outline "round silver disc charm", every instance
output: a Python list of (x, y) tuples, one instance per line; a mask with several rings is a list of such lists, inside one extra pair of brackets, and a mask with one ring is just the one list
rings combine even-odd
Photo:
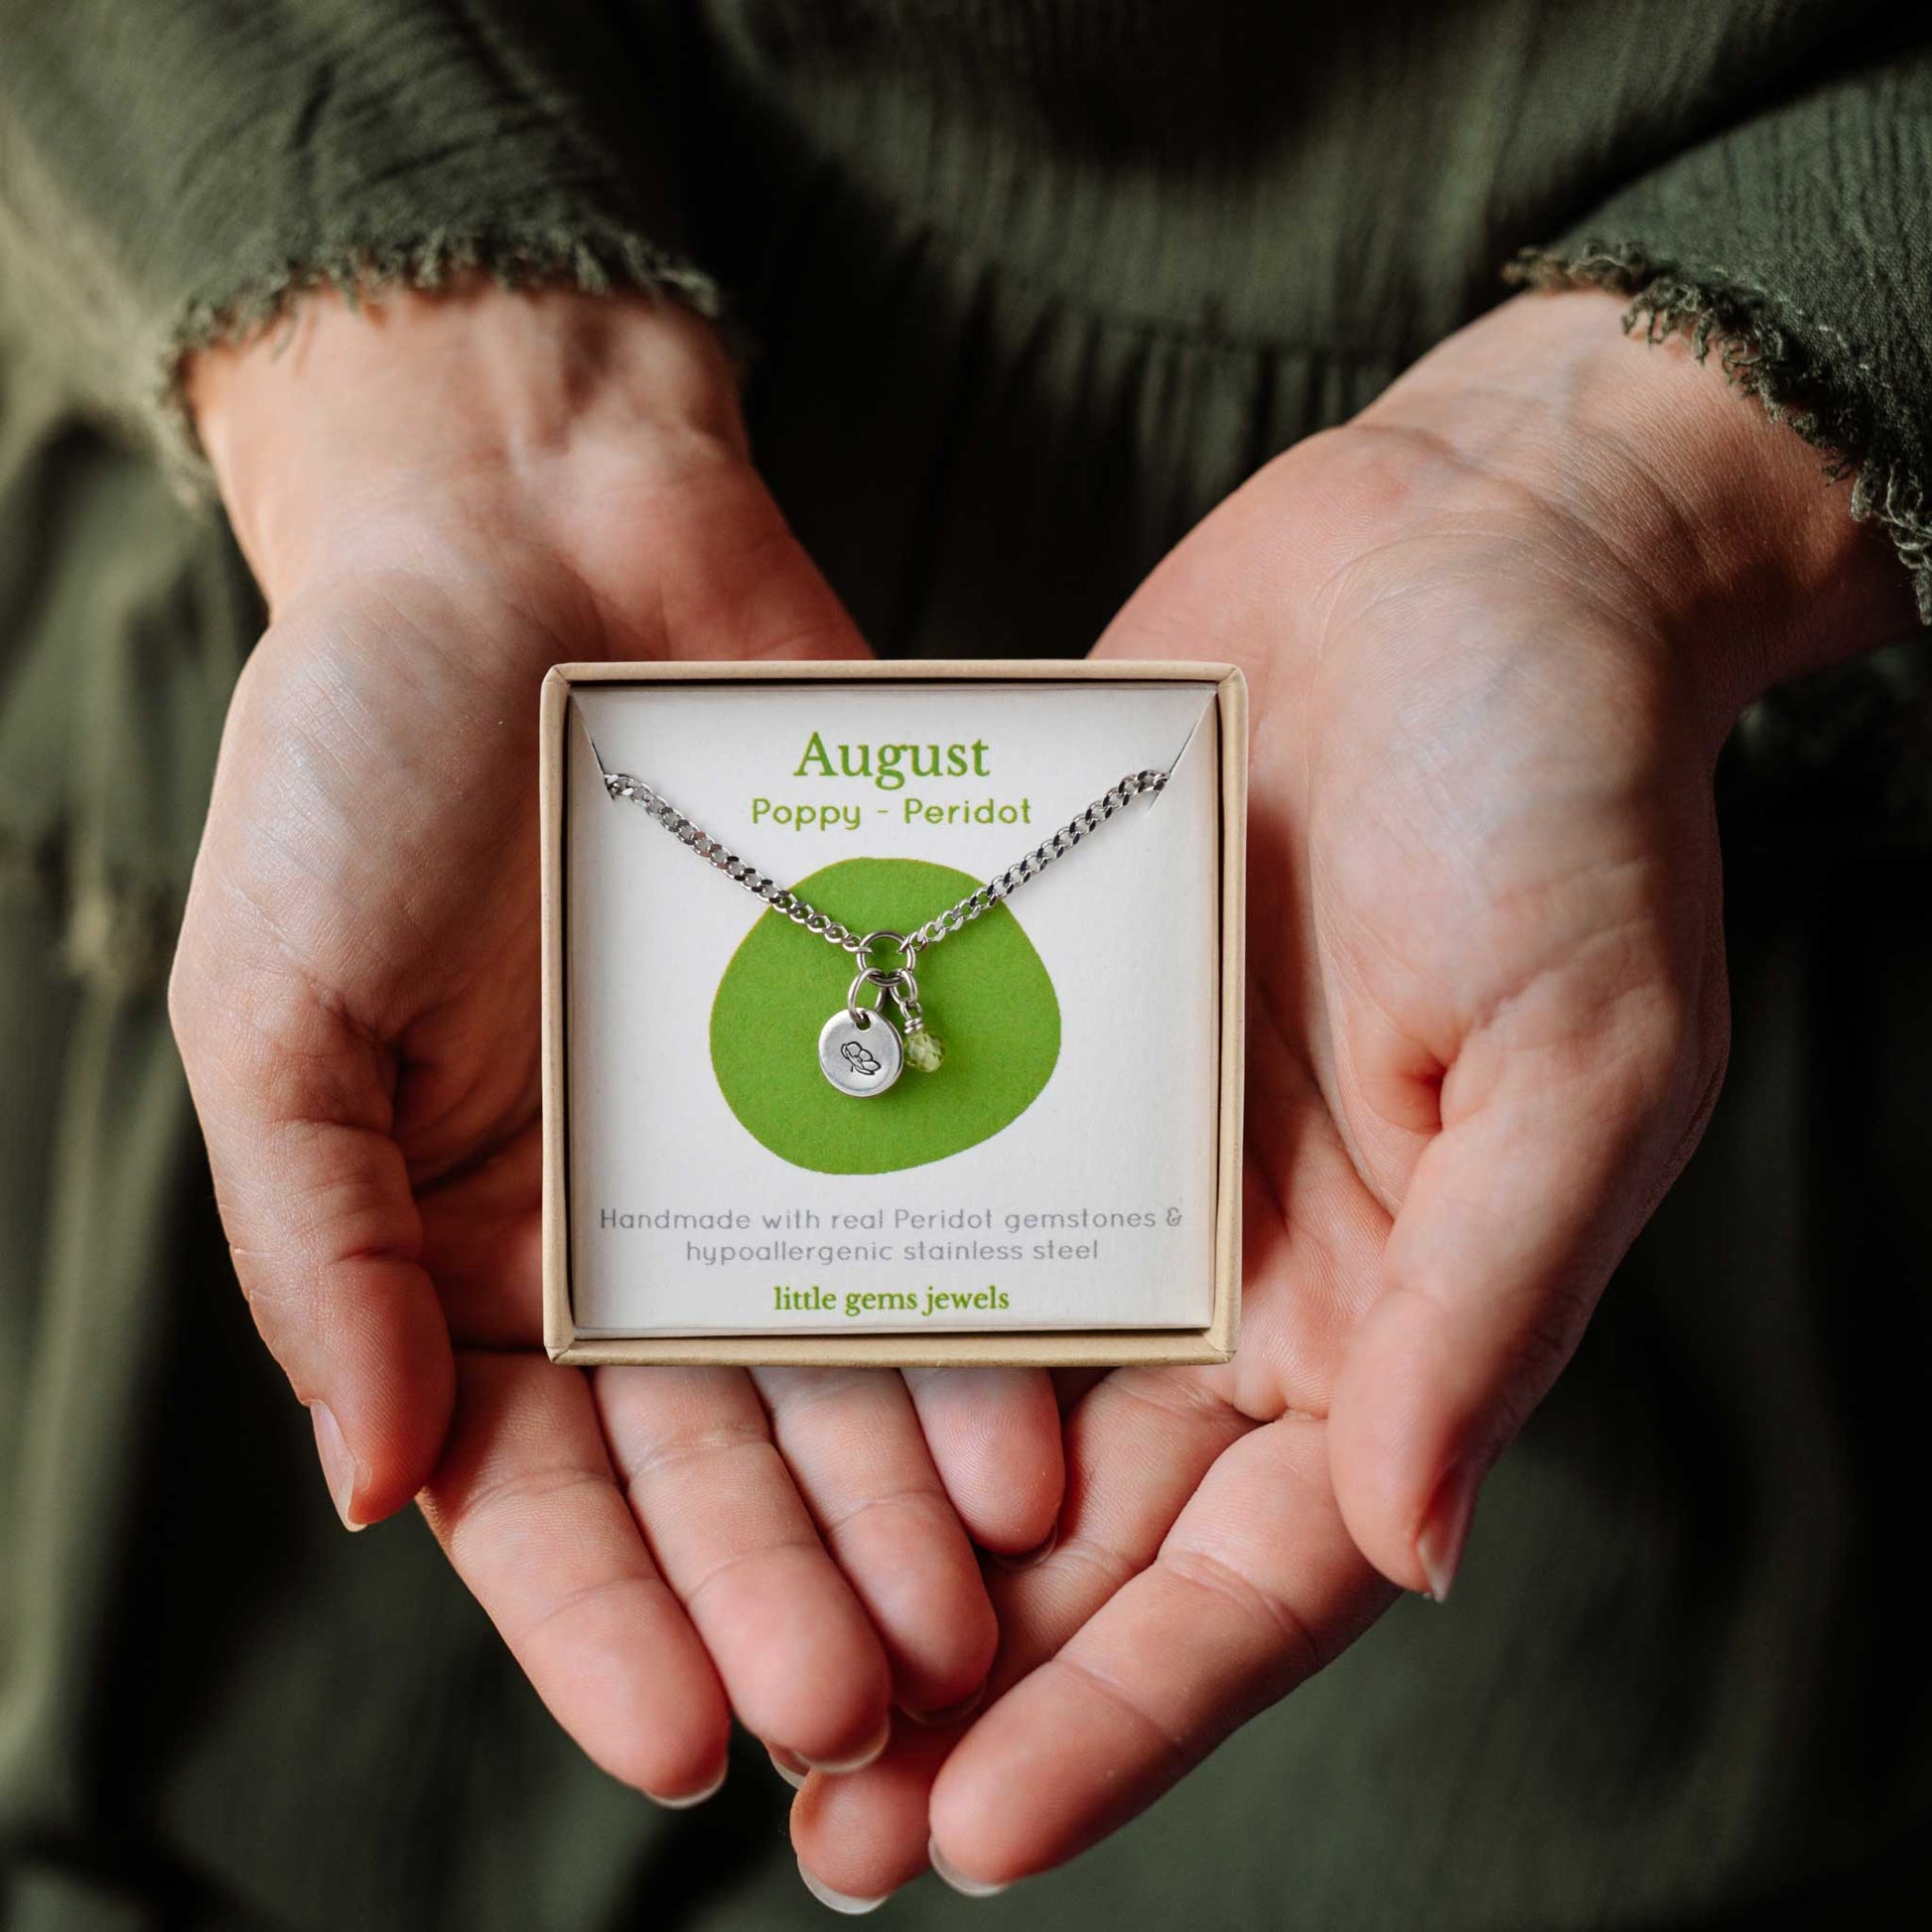
[(886, 1091), (897, 1081), (902, 1067), (902, 1043), (897, 1030), (890, 1021), (861, 1008), (861, 1024), (856, 1023), (848, 1010), (842, 1007), (825, 1023), (818, 1040), (818, 1059), (827, 1080), (842, 1092), (855, 1097), (868, 1097)]

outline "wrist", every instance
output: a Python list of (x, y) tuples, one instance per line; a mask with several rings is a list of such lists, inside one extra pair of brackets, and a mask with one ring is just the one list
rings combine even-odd
[(1909, 581), (1882, 535), (1852, 518), (1849, 483), (1828, 479), (1825, 456), (1698, 358), (1680, 338), (1650, 344), (1623, 334), (1617, 299), (1597, 290), (1518, 297), (1459, 333), (1409, 371), (1362, 418), (1421, 432), (1459, 469), (1539, 506), (1567, 533), (1566, 553), (1588, 559), (1593, 587), (1621, 603), (1689, 680), (1715, 750), (1746, 703), (1780, 680), (1874, 647), (1908, 631), (1914, 622)]
[(188, 402), (239, 542), (273, 610), (316, 576), (379, 556), (389, 535), (418, 526), (431, 505), (483, 526), (508, 512), (521, 532), (534, 534), (602, 472), (658, 464), (744, 463), (747, 450), (732, 367), (711, 326), (677, 302), (644, 294), (589, 295), (567, 290), (511, 291), (479, 283), (434, 293), (386, 293), (352, 308), (332, 290), (306, 298), (285, 327), (199, 353), (186, 373)]

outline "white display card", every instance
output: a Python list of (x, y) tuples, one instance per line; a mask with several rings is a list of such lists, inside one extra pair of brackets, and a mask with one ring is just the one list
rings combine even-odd
[[(590, 1337), (1205, 1327), (1213, 1302), (1220, 935), (1219, 756), (1213, 683), (891, 681), (579, 684), (569, 694), (564, 811), (568, 1256), (575, 1330)], [(601, 782), (602, 765), (639, 777), (729, 850), (843, 922), (911, 929), (1014, 862), (1132, 771), (1173, 768), (1164, 793), (1135, 799), (992, 913), (915, 962), (926, 1023), (947, 1057), (873, 1098), (837, 1094), (817, 1069), (818, 1027), (846, 1004), (853, 958), (780, 917)]]

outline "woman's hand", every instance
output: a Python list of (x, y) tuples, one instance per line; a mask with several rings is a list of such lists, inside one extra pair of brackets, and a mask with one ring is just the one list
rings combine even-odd
[(691, 1800), (722, 1777), (731, 1712), (778, 1752), (823, 1765), (862, 1757), (883, 1738), (891, 1706), (932, 1713), (972, 1696), (991, 1662), (996, 1630), (969, 1537), (1002, 1551), (1039, 1544), (1060, 1498), (1058, 1420), (1044, 1376), (991, 1373), (901, 1381), (898, 1375), (553, 1368), (539, 1352), (537, 693), (550, 663), (596, 657), (857, 657), (865, 646), (750, 469), (729, 369), (704, 323), (649, 299), (483, 291), (389, 299), (361, 315), (318, 297), (283, 340), (205, 355), (191, 376), (196, 417), (273, 620), (235, 691), (170, 997), (239, 1278), (263, 1334), (309, 1409), (336, 1507), (356, 1528), (421, 1495), (431, 1525), (557, 1716), (601, 1764), (662, 1800)]
[(1136, 1814), (1240, 1724), (1316, 1670), (1364, 1628), (1397, 1587), (1448, 1594), (1483, 1476), (1569, 1358), (1610, 1272), (1692, 1151), (1720, 1087), (1727, 1024), (1712, 765), (1738, 709), (1773, 679), (1908, 628), (1906, 574), (1820, 478), (1817, 456), (1674, 347), (1627, 345), (1607, 297), (1584, 294), (1517, 300), (1437, 349), (1357, 420), (1275, 461), (1177, 546), (1109, 627), (1100, 654), (1232, 659), (1253, 690), (1246, 1309), (1239, 1355), (1223, 1368), (1114, 1372), (1080, 1395), (1066, 1417), (1067, 1500), (1057, 1549), (1029, 1571), (994, 1582), (1003, 1639), (993, 1703), (961, 1735), (903, 1733), (884, 1761), (853, 1779), (811, 1779), (793, 1809), (803, 1865), (848, 1898), (884, 1894), (937, 1857), (956, 1881), (1002, 1882), (1059, 1863)]

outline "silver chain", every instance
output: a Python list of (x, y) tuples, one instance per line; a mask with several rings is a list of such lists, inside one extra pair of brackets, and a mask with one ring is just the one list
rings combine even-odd
[[(1167, 771), (1143, 770), (1128, 774), (1066, 824), (1004, 871), (905, 937), (901, 949), (908, 962), (916, 953), (934, 946), (1009, 897), (1077, 845), (1138, 795), (1161, 793), (1170, 778)], [(685, 816), (649, 784), (627, 773), (607, 771), (603, 778), (611, 797), (638, 803), (666, 830), (700, 857), (759, 898), (769, 908), (850, 954), (864, 954), (870, 935), (856, 934), (737, 856)]]

